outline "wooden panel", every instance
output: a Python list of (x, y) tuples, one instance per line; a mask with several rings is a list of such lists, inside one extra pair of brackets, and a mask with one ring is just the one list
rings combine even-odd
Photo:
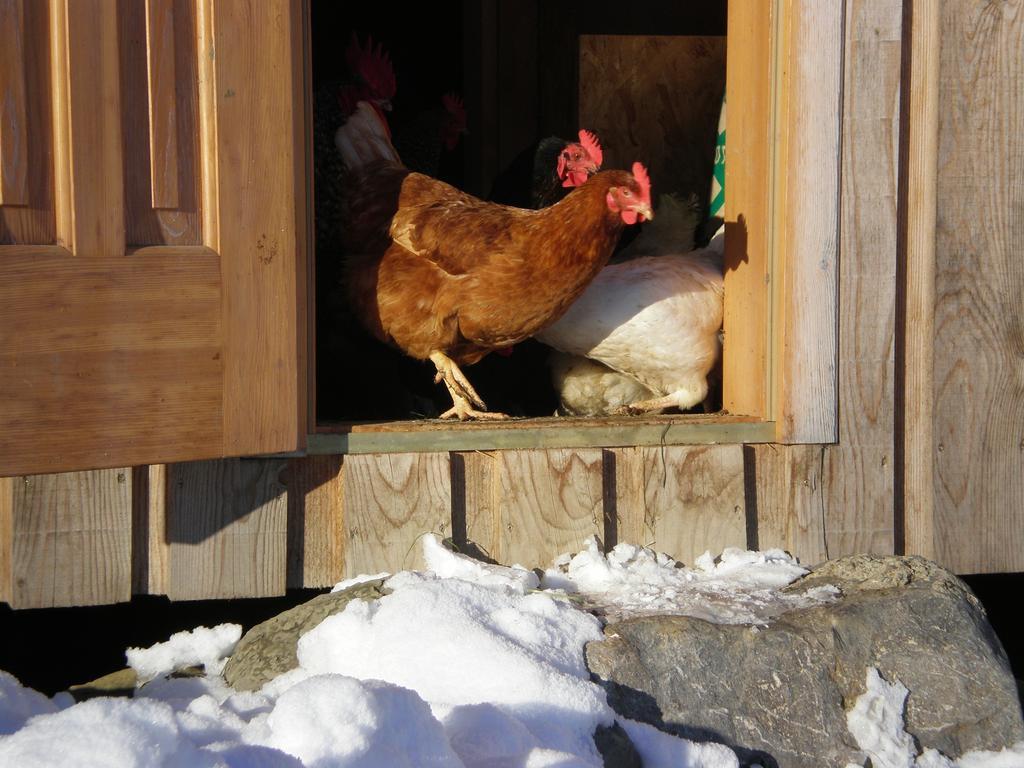
[(843, 128), (841, 232), (843, 252), (840, 268), (839, 356), (840, 446), (827, 452), (825, 475), (827, 479), (826, 522), (829, 556), (833, 558), (857, 552), (891, 553), (894, 548), (894, 352), (897, 234), (897, 195), (902, 13), (902, 4), (896, 0), (876, 2), (863, 1), (847, 2)]
[(579, 126), (595, 131), (602, 140), (606, 168), (629, 168), (634, 161), (642, 161), (650, 172), (654, 196), (674, 192), (705, 201), (710, 187), (718, 122), (725, 85), (725, 37), (676, 36), (582, 35), (579, 41)]
[(778, 365), (779, 401), (775, 408), (779, 442), (825, 443), (837, 441), (837, 267), (839, 224), (839, 174), (843, 70), (843, 4), (795, 0), (788, 5), (786, 78), (778, 165), (784, 192), (777, 253), (782, 256), (781, 271), (776, 269), (775, 288), (782, 334), (776, 334), (774, 355)]
[(67, 123), (58, 122), (56, 144), (67, 151), (71, 179), (60, 178), (58, 183), (70, 187), (62, 193), (69, 197), (74, 214), (66, 213), (58, 218), (61, 239), (75, 254), (90, 257), (124, 253), (125, 231), (122, 149), (120, 122), (121, 96), (119, 84), (117, 12), (115, 8), (102, 0), (82, 0), (74, 3), (54, 5), (56, 39), (53, 43), (66, 52), (66, 69), (55, 72), (55, 79), (66, 81)]
[(0, 205), (26, 205), (28, 200), (27, 165), (26, 146), (28, 142), (25, 95), (25, 74), (24, 15), (23, 0), (0, 0)]
[(765, 286), (770, 284), (768, 257), (770, 250), (769, 206), (770, 148), (772, 140), (771, 100), (773, 89), (772, 31), (776, 20), (772, 10), (775, 2), (733, 3), (728, 16), (727, 90), (730, 107), (727, 111), (727, 151), (725, 201), (726, 231), (723, 372), (723, 408), (732, 413), (768, 417), (767, 359), (769, 303)]
[(1024, 95), (1021, 88), (1024, 42), (1024, 4), (1018, 1), (998, 3), (943, 3), (941, 17), (936, 249), (934, 414), (936, 554), (939, 561), (960, 573), (1024, 571), (1024, 326), (1020, 320), (1024, 300), (1024, 264), (1020, 256), (1024, 233)]
[(789, 552), (805, 564), (814, 564), (829, 558), (828, 539), (825, 535), (827, 490), (823, 474), (826, 446), (816, 445), (792, 446), (764, 445), (745, 448), (752, 460), (748, 464), (746, 482), (753, 491), (753, 499), (756, 505), (756, 546), (760, 549), (780, 548)]
[[(220, 453), (221, 372), (218, 261), (213, 255), (152, 260), (88, 259), (88, 269), (75, 259), (52, 256), (9, 256), (2, 261), (4, 279), (0, 281), (0, 391), (19, 394), (0, 411), (0, 430), (19, 437), (0, 443), (0, 464), (8, 474), (30, 471), (56, 471), (75, 466), (107, 466)], [(26, 451), (27, 441), (41, 441), (48, 450)]]
[(909, 72), (904, 74), (906, 113), (906, 167), (902, 189), (906, 210), (904, 252), (905, 276), (905, 301), (902, 346), (897, 348), (897, 366), (902, 352), (902, 381), (897, 381), (897, 420), (902, 409), (902, 446), (897, 435), (897, 450), (901, 450), (902, 493), (897, 486), (897, 503), (902, 499), (904, 548), (906, 553), (931, 558), (935, 556), (934, 509), (934, 453), (933, 408), (936, 206), (936, 189), (939, 110), (940, 7), (934, 0), (917, 0), (911, 4)]
[(278, 477), (284, 466), (284, 460), (227, 459), (169, 465), (167, 470), (166, 540), (169, 547), (168, 595), (174, 600), (272, 596), (283, 594), (286, 587), (287, 501)]
[(13, 575), (10, 602), (15, 609), (100, 604), (129, 600), (131, 592), (131, 490), (130, 469), (117, 469), (13, 478), (11, 513)]
[(178, 208), (178, 142), (176, 119), (176, 94), (174, 6), (172, 0), (146, 0), (145, 6), (148, 71), (150, 159), (152, 203), (154, 208)]
[(683, 563), (692, 565), (696, 558), (707, 550), (716, 556), (726, 547), (746, 548), (746, 525), (744, 491), (744, 466), (741, 446), (706, 446), (696, 447), (666, 446), (616, 451), (616, 489), (618, 516), (621, 521), (620, 540), (641, 543), (668, 554)]
[(0, 105), (0, 177), (0, 245), (19, 244), (48, 245), (55, 242), (54, 177), (50, 52), (49, 3), (18, 0), (3, 0), (0, 4)]
[(344, 498), (345, 552), (345, 576), (386, 571), (392, 572), (423, 567), (420, 539), (424, 533), (433, 532), (444, 538), (451, 534), (450, 504), (451, 498), (449, 459), (447, 453), (375, 455), (349, 456), (345, 461)]
[[(197, 29), (197, 7), (205, 4), (181, 0), (150, 0), (122, 4), (119, 10), (120, 77), (122, 96), (121, 120), (125, 144), (124, 165), (127, 244), (132, 247), (151, 245), (198, 245), (204, 242), (201, 222), (201, 187), (200, 158), (198, 47), (212, 45), (211, 31)], [(205, 136), (207, 153), (212, 155), (213, 143)]]
[(287, 490), (288, 518), (288, 541), (287, 584), (289, 588), (308, 588), (332, 586), (344, 578), (345, 547), (344, 542), (344, 486), (343, 457), (338, 455), (305, 457), (291, 460), (281, 479)]
[[(215, 34), (220, 248), (222, 254), (224, 371), (224, 449), (226, 456), (295, 450), (305, 440), (305, 389), (299, 390), (305, 340), (299, 327), (304, 318), (305, 254), (301, 238), (306, 223), (299, 226), (298, 175), (304, 164), (304, 136), (296, 136), (296, 123), (290, 117), (305, 97), (294, 89), (301, 83), (302, 4), (283, 0), (240, 0), (216, 5)], [(200, 51), (200, 56), (212, 55), (214, 51)]]
[(499, 505), (501, 517), (502, 537), (500, 561), (507, 564), (519, 563), (527, 567), (546, 567), (559, 553), (578, 553), (584, 540), (591, 535), (603, 536), (602, 454), (600, 449), (576, 450), (504, 451), (497, 454), (499, 473), (497, 480), (500, 490)]

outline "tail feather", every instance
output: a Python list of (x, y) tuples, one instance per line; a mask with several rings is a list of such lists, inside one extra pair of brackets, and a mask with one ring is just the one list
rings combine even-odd
[(400, 163), (400, 159), (390, 140), (388, 129), (382, 118), (369, 103), (362, 101), (357, 104), (356, 110), (335, 133), (335, 143), (348, 170), (353, 171), (375, 161), (382, 160)]

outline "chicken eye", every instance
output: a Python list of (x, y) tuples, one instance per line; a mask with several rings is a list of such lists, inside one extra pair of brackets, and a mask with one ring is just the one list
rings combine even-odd
[(623, 197), (629, 197), (631, 196), (631, 192), (628, 190), (623, 190)]

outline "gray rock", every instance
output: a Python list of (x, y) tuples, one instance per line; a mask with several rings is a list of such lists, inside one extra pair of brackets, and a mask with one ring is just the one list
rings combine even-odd
[(242, 637), (225, 666), (223, 674), (226, 682), (237, 690), (246, 691), (257, 690), (273, 678), (296, 667), (298, 663), (296, 652), (299, 638), (331, 615), (341, 612), (352, 599), (375, 600), (389, 592), (383, 588), (383, 579), (374, 579), (339, 592), (320, 595), (307, 602), (282, 613), (252, 628)]
[(952, 757), (973, 749), (998, 749), (1024, 738), (1020, 703), (1008, 660), (977, 599), (962, 581), (940, 567), (920, 558), (856, 556), (823, 564), (786, 589), (795, 593), (828, 583), (837, 586), (843, 595), (834, 603), (789, 611), (765, 627), (714, 624), (685, 616), (655, 616), (630, 619), (605, 627), (606, 641), (588, 644), (587, 661), (592, 673), (606, 686), (612, 706), (620, 713), (687, 738), (718, 741), (736, 749), (744, 763), (787, 768), (811, 768), (865, 761), (846, 727), (845, 712), (864, 691), (866, 668), (875, 666), (887, 680), (897, 679), (910, 689), (905, 712), (906, 728), (922, 747), (933, 747)]

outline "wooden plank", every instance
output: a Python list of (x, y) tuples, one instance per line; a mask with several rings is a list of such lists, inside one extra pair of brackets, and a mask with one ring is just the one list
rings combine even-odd
[(499, 503), (502, 530), (501, 561), (507, 564), (519, 563), (527, 567), (547, 567), (558, 554), (579, 552), (586, 537), (593, 535), (603, 536), (603, 504), (602, 455), (599, 449), (578, 450), (504, 451), (497, 454), (500, 494)]
[(816, 564), (829, 558), (828, 541), (825, 530), (827, 517), (825, 503), (828, 492), (823, 474), (827, 446), (819, 445), (784, 446), (776, 445), (750, 446), (745, 449), (753, 454), (754, 462), (746, 481), (754, 491), (757, 547), (762, 550), (777, 548), (787, 551), (805, 564)]
[[(66, 71), (55, 73), (55, 77), (66, 81), (67, 113), (67, 136), (58, 136), (58, 144), (67, 147), (71, 177), (69, 194), (74, 213), (70, 221), (70, 249), (78, 256), (95, 257), (124, 253), (125, 235), (121, 119), (121, 98), (119, 82), (117, 7), (102, 0), (82, 0), (67, 5), (55, 4), (54, 9), (60, 36), (54, 44), (66, 48)], [(66, 182), (58, 178), (58, 185)]]
[(988, 3), (944, 3), (941, 8), (936, 246), (934, 401), (936, 557), (958, 573), (1024, 571), (1024, 374), (1021, 308), (1024, 303), (1024, 264), (1020, 257), (1020, 244), (1024, 239), (1024, 95), (1021, 84), (1024, 67), (1024, 8), (1020, 2)]
[(299, 361), (304, 360), (304, 338), (299, 326), (305, 317), (305, 306), (298, 307), (306, 277), (296, 213), (296, 175), (303, 171), (305, 136), (296, 136), (292, 112), (305, 98), (294, 92), (295, 46), (302, 44), (301, 4), (283, 0), (243, 0), (216, 6), (213, 26), (216, 57), (216, 123), (219, 197), (218, 217), (223, 291), (224, 447), (226, 456), (295, 450), (305, 442), (305, 390), (300, 391)]
[(505, 563), (504, 538), (502, 534), (500, 471), (501, 462), (496, 451), (469, 451), (451, 454), (452, 522), (452, 533), (455, 544), (469, 551)]
[(897, 437), (897, 449), (902, 448), (902, 481), (903, 531), (906, 553), (931, 558), (935, 556), (934, 505), (935, 496), (933, 408), (935, 320), (935, 280), (939, 105), (940, 33), (940, 7), (934, 0), (916, 0), (911, 4), (910, 51), (909, 71), (904, 80), (908, 85), (904, 100), (907, 105), (905, 185), (906, 217), (904, 246), (905, 282), (905, 304), (902, 346), (902, 387), (897, 383), (903, 417), (903, 445)]
[(779, 181), (784, 189), (777, 204), (779, 221), (777, 254), (785, 254), (775, 271), (774, 284), (778, 317), (774, 354), (779, 369), (775, 379), (779, 400), (775, 407), (779, 442), (824, 443), (838, 440), (837, 411), (837, 344), (840, 146), (843, 72), (843, 4), (793, 0), (787, 7), (785, 103), (780, 119), (780, 135)]
[(465, 424), (399, 422), (392, 428), (357, 430), (354, 425), (351, 432), (336, 433), (322, 432), (308, 436), (308, 453), (364, 453), (453, 451), (607, 447), (638, 445), (735, 443), (771, 442), (774, 438), (775, 426), (773, 422), (717, 422), (711, 418), (695, 421), (675, 421), (666, 416), (666, 423), (642, 423), (632, 426), (627, 422), (608, 421), (577, 426), (567, 426), (574, 420), (532, 419), (509, 423), (501, 427)]
[(620, 505), (618, 511), (625, 531), (640, 533), (631, 543), (642, 543), (690, 565), (706, 550), (717, 556), (726, 547), (746, 548), (746, 530), (743, 459), (741, 445), (688, 447), (676, 446), (647, 447), (617, 453), (617, 494)]
[(0, 601), (10, 604), (13, 598), (13, 515), (14, 485), (16, 478), (5, 477), (0, 479)]
[[(199, 105), (198, 46), (204, 42), (197, 29), (197, 3), (179, 0), (127, 3), (119, 11), (119, 50), (125, 165), (136, 170), (125, 175), (126, 240), (132, 250), (142, 246), (197, 246), (204, 242), (201, 221), (205, 207), (216, 211), (215, 196), (201, 206)], [(209, 145), (206, 152), (213, 153), (216, 147)]]
[(288, 521), (288, 538), (287, 587), (292, 588), (314, 588), (332, 586), (344, 578), (345, 545), (344, 536), (344, 484), (343, 457), (338, 455), (304, 457), (290, 460), (281, 480), (287, 489)]
[[(2, 173), (0, 196), (0, 248), (12, 244), (49, 245), (55, 243), (54, 172), (51, 79), (50, 11), (48, 3), (5, 0), (0, 5), (0, 36), (0, 95), (5, 114), (0, 119), (0, 165), (11, 174)], [(15, 196), (13, 188), (22, 189)]]
[(842, 257), (840, 267), (839, 344), (840, 446), (826, 454), (827, 497), (825, 502), (828, 555), (833, 558), (856, 552), (890, 553), (894, 551), (894, 375), (897, 233), (897, 194), (902, 27), (902, 4), (896, 0), (876, 2), (857, 0), (847, 3), (844, 85), (841, 228)]
[(24, 7), (23, 0), (0, 0), (0, 205), (26, 205), (28, 201), (27, 163), (27, 146), (30, 137), (27, 131), (25, 81)]
[(116, 466), (220, 453), (221, 370), (219, 265), (216, 256), (138, 260), (117, 258), (80, 260), (53, 255), (11, 255), (2, 260), (4, 279), (0, 281), (0, 391), (16, 393), (0, 412), (0, 430), (10, 438), (0, 445), (0, 465), (10, 474), (88, 466)]
[(133, 594), (165, 595), (168, 591), (170, 550), (167, 535), (167, 464), (135, 466), (132, 471), (133, 497), (132, 554), (132, 574)]
[(169, 563), (167, 593), (172, 600), (209, 599), (282, 595), (286, 586), (287, 498), (278, 478), (285, 461), (278, 459), (226, 459), (215, 461), (190, 462), (168, 465), (166, 524)]
[(605, 168), (629, 168), (634, 161), (642, 161), (650, 173), (655, 201), (660, 194), (677, 193), (685, 199), (694, 194), (702, 203), (707, 199), (713, 168), (716, 136), (725, 84), (725, 37), (646, 35), (581, 35), (579, 42), (579, 126), (595, 131), (603, 142)]
[(175, 26), (173, 0), (146, 0), (145, 5), (149, 110), (150, 165), (152, 204), (154, 208), (176, 209), (179, 205), (178, 184), (178, 142), (176, 112), (176, 84), (174, 36)]
[(15, 608), (36, 608), (102, 604), (129, 600), (131, 593), (131, 485), (129, 468), (59, 474), (23, 476), (15, 479), (12, 505), (13, 581), (10, 603)]
[(769, 191), (771, 144), (773, 140), (772, 99), (775, 70), (772, 47), (778, 3), (750, 2), (734, 4), (728, 15), (728, 37), (726, 86), (730, 107), (727, 111), (726, 231), (723, 370), (723, 408), (732, 413), (768, 418), (768, 317), (769, 254), (771, 249)]
[(445, 452), (428, 454), (366, 455), (346, 457), (344, 468), (345, 577), (384, 571), (394, 572), (423, 567), (420, 538), (430, 531), (444, 538), (451, 534), (451, 495), (449, 457)]

